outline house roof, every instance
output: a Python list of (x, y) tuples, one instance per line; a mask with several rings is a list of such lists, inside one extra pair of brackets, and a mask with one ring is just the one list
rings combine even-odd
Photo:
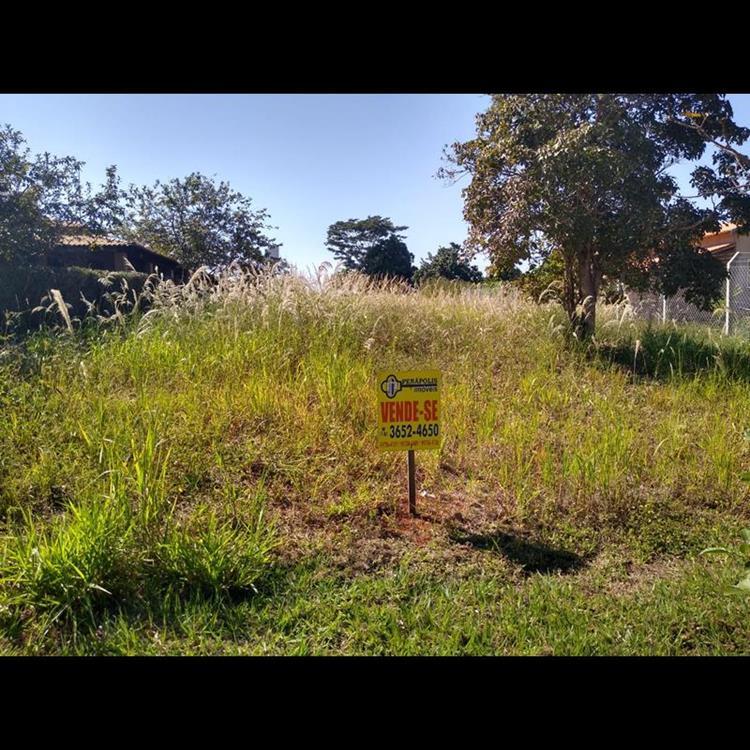
[(719, 231), (706, 233), (701, 240), (700, 244), (705, 247), (709, 247), (715, 244), (726, 242), (735, 232), (737, 225), (732, 223), (721, 223)]
[(137, 246), (149, 249), (139, 243), (136, 243), (124, 240), (87, 234), (77, 234), (73, 235), (63, 235), (56, 244), (74, 246), (84, 246), (88, 247), (95, 246), (120, 247)]
[(713, 245), (708, 247), (709, 251), (713, 253), (718, 253), (736, 247), (736, 243), (734, 242), (721, 243), (723, 244)]
[(719, 232), (706, 233), (701, 240), (699, 245), (710, 252), (713, 256), (726, 263), (731, 258), (735, 251), (737, 242), (736, 224), (722, 221)]
[(155, 257), (176, 265), (180, 265), (178, 261), (170, 257), (157, 252), (141, 243), (115, 238), (108, 236), (94, 235), (80, 230), (84, 228), (80, 225), (66, 225), (66, 232), (57, 240), (57, 246), (84, 248), (133, 248), (147, 253)]

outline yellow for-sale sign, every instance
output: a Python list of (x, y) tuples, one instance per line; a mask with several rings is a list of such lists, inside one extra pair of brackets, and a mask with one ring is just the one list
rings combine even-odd
[(436, 370), (423, 370), (400, 371), (385, 370), (378, 373), (378, 441), (380, 449), (389, 450), (405, 450), (438, 449), (441, 443), (440, 424), (440, 372)]

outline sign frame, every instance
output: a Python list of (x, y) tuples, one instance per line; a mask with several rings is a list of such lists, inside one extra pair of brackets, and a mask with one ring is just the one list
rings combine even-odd
[(412, 370), (381, 370), (377, 373), (378, 393), (378, 447), (382, 450), (390, 451), (407, 450), (407, 464), (409, 508), (410, 515), (417, 516), (415, 450), (439, 450), (442, 445), (441, 422), (442, 411), (440, 402), (442, 375), (438, 369)]
[(381, 370), (377, 373), (378, 391), (378, 447), (383, 450), (418, 450), (439, 449), (442, 445), (440, 394), (442, 379), (440, 371), (435, 369), (423, 370)]

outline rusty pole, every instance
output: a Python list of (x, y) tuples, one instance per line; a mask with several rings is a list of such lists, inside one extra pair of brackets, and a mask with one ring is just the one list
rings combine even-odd
[(409, 511), (410, 515), (415, 516), (417, 515), (416, 504), (416, 493), (415, 470), (415, 459), (414, 450), (408, 450), (408, 478), (409, 500)]

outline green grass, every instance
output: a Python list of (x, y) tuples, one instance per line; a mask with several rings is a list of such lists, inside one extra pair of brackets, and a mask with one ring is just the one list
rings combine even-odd
[[(559, 309), (530, 303), (510, 288), (442, 287), (415, 292), (393, 286), (373, 287), (358, 279), (262, 276), (157, 288), (146, 315), (119, 318), (74, 332), (40, 332), (0, 350), (0, 653), (748, 653), (748, 599), (725, 593), (740, 573), (731, 561), (698, 556), (705, 547), (727, 545), (748, 522), (748, 490), (740, 475), (750, 467), (750, 343), (697, 330), (643, 328), (614, 308), (602, 308), (596, 342), (587, 348), (567, 342)], [(419, 520), (404, 518), (405, 457), (375, 450), (376, 371), (384, 367), (442, 369), (443, 449), (418, 453)]]
[(731, 574), (688, 561), (664, 577), (629, 584), (627, 576), (618, 565), (576, 577), (536, 575), (520, 581), (500, 566), (487, 561), (448, 570), (423, 569), (418, 558), (408, 557), (390, 570), (354, 577), (330, 574), (324, 561), (314, 560), (283, 572), (253, 599), (213, 601), (197, 598), (169, 598), (148, 608), (109, 613), (99, 618), (97, 627), (74, 639), (67, 633), (46, 633), (46, 640), (37, 637), (31, 625), (24, 646), (8, 643), (8, 653), (49, 652), (72, 654), (306, 654), (396, 655), (509, 654), (601, 655), (606, 654), (705, 655), (746, 654), (750, 648), (746, 597), (725, 595), (721, 589), (732, 581)]

